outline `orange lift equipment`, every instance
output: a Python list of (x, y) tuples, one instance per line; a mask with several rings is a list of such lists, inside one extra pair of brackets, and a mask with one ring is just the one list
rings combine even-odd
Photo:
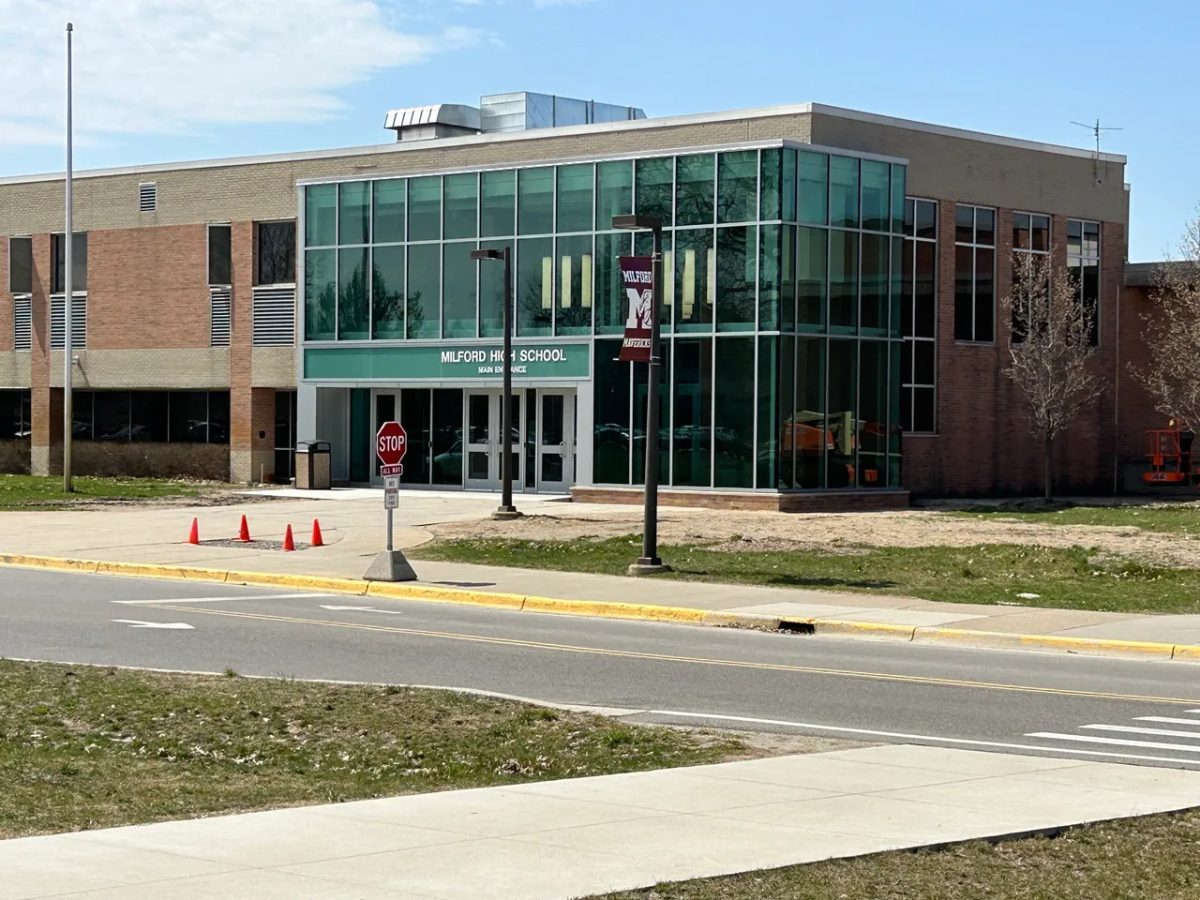
[(1192, 464), (1192, 448), (1194, 432), (1178, 428), (1172, 419), (1167, 429), (1151, 429), (1146, 432), (1149, 467), (1143, 474), (1143, 481), (1149, 484), (1176, 485), (1200, 485), (1200, 471), (1194, 471)]

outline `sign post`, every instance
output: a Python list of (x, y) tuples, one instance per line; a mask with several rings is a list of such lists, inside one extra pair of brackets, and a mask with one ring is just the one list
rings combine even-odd
[(390, 421), (382, 423), (376, 436), (376, 454), (380, 464), (380, 473), (384, 480), (384, 505), (386, 512), (386, 549), (375, 557), (364, 575), (364, 580), (395, 581), (405, 581), (416, 580), (416, 574), (401, 552), (394, 549), (393, 510), (399, 506), (399, 476), (403, 474), (402, 461), (407, 450), (407, 433), (399, 422)]

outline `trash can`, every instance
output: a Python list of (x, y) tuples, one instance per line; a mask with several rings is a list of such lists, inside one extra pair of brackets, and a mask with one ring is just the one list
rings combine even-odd
[(321, 441), (303, 441), (297, 443), (296, 458), (296, 487), (300, 489), (313, 490), (331, 490), (331, 446), (329, 442)]

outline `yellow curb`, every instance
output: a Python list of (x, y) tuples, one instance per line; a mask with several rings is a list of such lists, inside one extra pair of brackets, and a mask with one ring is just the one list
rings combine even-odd
[(366, 593), (366, 583), (352, 580), (333, 577), (247, 571), (231, 571), (227, 573), (226, 583), (265, 586), (275, 586), (336, 593), (344, 593), (360, 596)]
[(200, 580), (224, 583), (228, 573), (224, 570), (168, 565), (115, 562), (99, 562), (95, 570), (96, 574), (183, 580)]
[(20, 554), (2, 554), (0, 558), (0, 564), (14, 566), (60, 570), (87, 573), (95, 573), (100, 562), (91, 560), (82, 560), (48, 557), (39, 557)]
[(1164, 643), (1083, 638), (1059, 636), (1016, 634), (960, 629), (917, 627), (912, 641), (919, 643), (957, 643), (980, 647), (990, 647), (1006, 649), (1036, 649), (1151, 658), (1172, 659), (1176, 645)]
[(893, 639), (904, 641), (912, 641), (917, 627), (885, 623), (877, 623), (853, 621), (815, 619), (801, 620), (814, 627), (814, 633), (818, 635), (837, 634), (864, 638)]
[(1200, 662), (1200, 646), (1192, 645), (1175, 645), (1172, 659), (1177, 659), (1187, 661)]
[(366, 596), (406, 600), (461, 603), (518, 611), (522, 609), (525, 599), (524, 595), (434, 587), (426, 587), (402, 583), (382, 582), (368, 582), (365, 591)]
[(566, 614), (599, 617), (618, 618), (685, 623), (701, 623), (709, 612), (697, 609), (601, 601), (570, 600), (530, 596), (526, 597), (521, 611), (557, 614)]
[(713, 627), (761, 627), (774, 630), (779, 628), (782, 620), (778, 617), (755, 614), (740, 614), (715, 611), (709, 611), (702, 619), (700, 624)]

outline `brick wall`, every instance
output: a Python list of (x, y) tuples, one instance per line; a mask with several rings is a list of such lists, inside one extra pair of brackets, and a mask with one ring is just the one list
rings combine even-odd
[(0, 352), (11, 351), (13, 347), (13, 309), (12, 296), (9, 290), (9, 241), (0, 237)]

